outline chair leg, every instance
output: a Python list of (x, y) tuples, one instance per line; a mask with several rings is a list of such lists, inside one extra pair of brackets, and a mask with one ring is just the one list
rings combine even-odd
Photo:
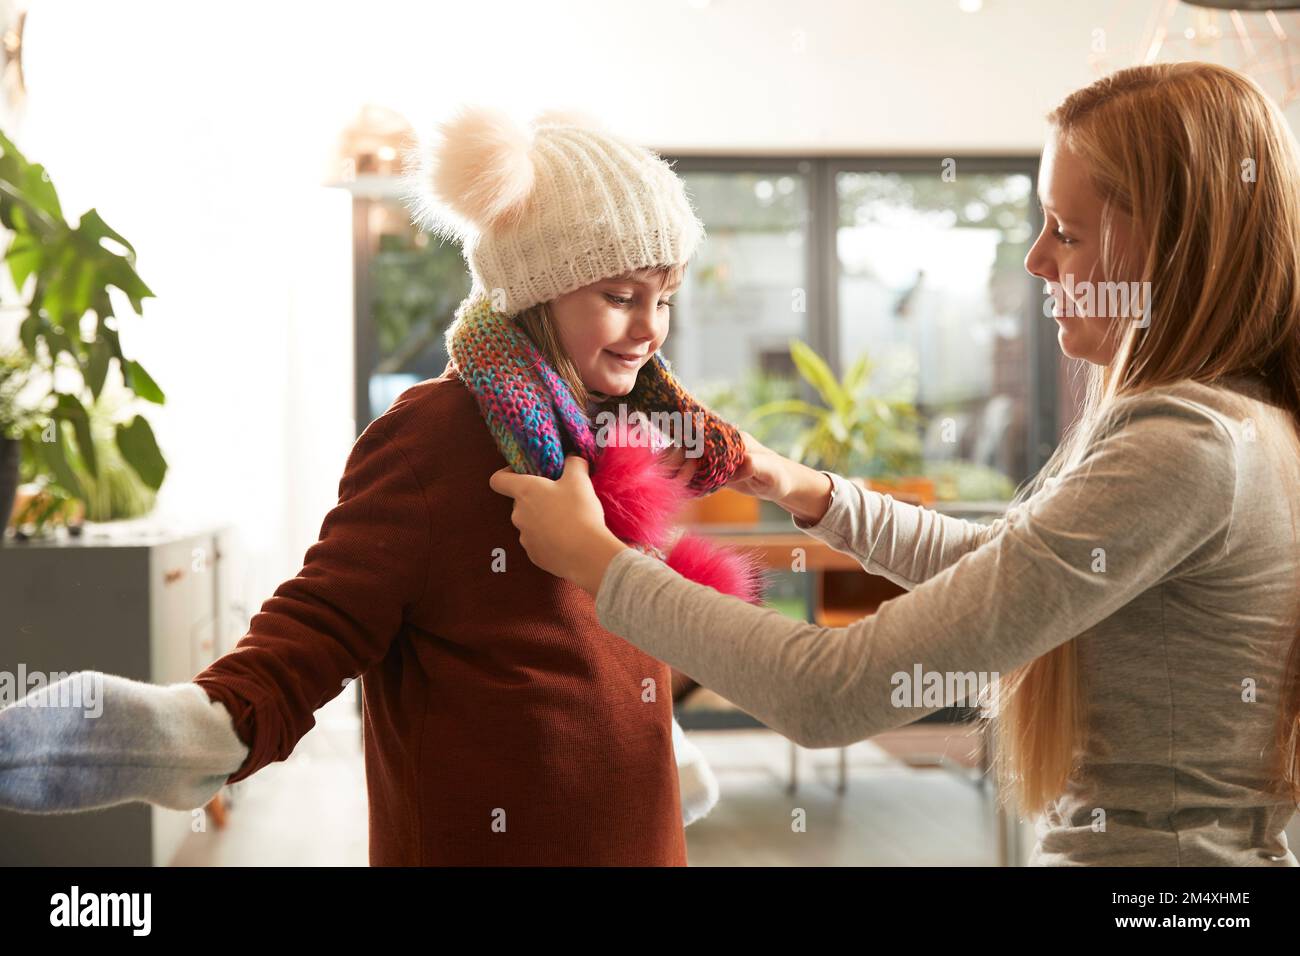
[(798, 784), (798, 761), (797, 746), (792, 740), (789, 743), (790, 752), (789, 775), (789, 782), (787, 788), (787, 792), (792, 795), (796, 793)]
[(841, 747), (839, 750), (838, 765), (838, 778), (837, 793), (842, 796), (846, 794), (847, 790), (847, 747)]

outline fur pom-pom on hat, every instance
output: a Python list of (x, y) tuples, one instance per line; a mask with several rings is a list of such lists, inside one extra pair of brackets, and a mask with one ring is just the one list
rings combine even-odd
[(506, 113), (486, 108), (462, 108), (454, 117), (437, 126), (427, 142), (410, 142), (403, 161), (403, 192), (420, 228), (457, 239), (491, 228), (495, 224), (517, 218), (534, 185), (536, 173), (532, 157), (532, 132), (517, 125)]

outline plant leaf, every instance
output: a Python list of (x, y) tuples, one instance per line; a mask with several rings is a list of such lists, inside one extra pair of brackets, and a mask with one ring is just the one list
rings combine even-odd
[(101, 278), (104, 283), (115, 286), (127, 295), (135, 312), (142, 315), (142, 298), (155, 296), (149, 288), (139, 277), (131, 263), (125, 257), (109, 254), (109, 258), (101, 264)]
[(802, 400), (794, 399), (784, 399), (766, 403), (757, 407), (750, 412), (750, 416), (756, 420), (778, 414), (796, 414), (818, 419), (827, 414), (827, 410)]
[(101, 394), (106, 378), (110, 360), (113, 356), (112, 347), (101, 332), (90, 345), (90, 349), (86, 377), (86, 383), (92, 394), (93, 399), (98, 400)]
[(63, 215), (56, 191), (42, 164), (30, 164), (24, 171), (21, 186), (24, 195), (30, 203), (44, 212), (53, 220), (63, 220)]
[(165, 404), (165, 395), (141, 365), (136, 360), (128, 360), (123, 367), (124, 378), (126, 385), (132, 389), (140, 398), (159, 404)]
[(53, 442), (41, 441), (36, 443), (42, 460), (54, 475), (55, 480), (62, 488), (78, 498), (83, 498), (85, 494), (84, 489), (68, 461), (68, 449), (62, 428), (62, 422), (55, 420), (53, 432), (55, 438)]
[(816, 352), (803, 342), (793, 338), (790, 342), (790, 354), (799, 372), (816, 390), (829, 407), (836, 408), (842, 405), (845, 397), (841, 388), (827, 364)]
[(864, 352), (853, 364), (845, 376), (843, 389), (851, 395), (855, 395), (867, 382), (872, 366), (868, 354)]
[(78, 223), (77, 230), (80, 234), (92, 240), (96, 246), (121, 258), (120, 254), (115, 253), (101, 244), (99, 240), (109, 238), (118, 243), (128, 251), (128, 258), (133, 261), (136, 254), (133, 246), (123, 237), (105, 223), (96, 210), (93, 208), (84, 212)]
[(44, 259), (44, 250), (37, 237), (27, 233), (18, 233), (14, 237), (5, 255), (15, 287), (20, 293), (28, 277), (40, 267)]
[(99, 471), (91, 431), (88, 413), (77, 397), (67, 393), (58, 393), (54, 414), (59, 418), (68, 422), (73, 426), (78, 453), (86, 469), (93, 478), (99, 476)]
[(116, 443), (124, 459), (147, 486), (155, 491), (159, 489), (166, 475), (167, 465), (157, 444), (152, 429), (144, 418), (135, 415), (129, 423), (116, 425)]

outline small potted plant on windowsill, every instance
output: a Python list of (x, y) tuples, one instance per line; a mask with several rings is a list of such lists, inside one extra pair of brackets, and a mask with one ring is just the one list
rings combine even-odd
[(867, 354), (859, 357), (839, 381), (824, 360), (805, 343), (792, 339), (789, 351), (797, 369), (825, 404), (818, 405), (796, 398), (777, 400), (753, 409), (752, 418), (758, 421), (773, 417), (802, 419), (810, 423), (794, 437), (787, 455), (812, 467), (850, 476), (862, 484), (918, 504), (929, 504), (935, 500), (934, 482), (922, 474), (922, 451), (918, 425), (920, 416), (911, 401), (869, 394), (869, 385), (874, 366)]

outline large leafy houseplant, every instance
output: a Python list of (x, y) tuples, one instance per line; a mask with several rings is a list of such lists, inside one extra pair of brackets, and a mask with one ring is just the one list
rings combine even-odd
[(874, 364), (866, 354), (859, 357), (840, 380), (814, 350), (801, 341), (791, 340), (789, 348), (795, 367), (825, 404), (819, 405), (797, 398), (772, 401), (753, 410), (751, 418), (759, 420), (772, 416), (794, 416), (808, 423), (794, 438), (788, 456), (818, 469), (867, 477), (887, 477), (916, 474), (921, 468), (921, 443), (918, 431), (919, 414), (911, 402), (872, 395), (869, 390)]
[[(134, 248), (91, 208), (73, 226), (64, 217), (55, 189), (42, 165), (29, 162), (6, 136), (0, 133), (0, 222), (12, 234), (4, 256), (15, 288), (25, 299), (26, 316), (18, 330), (21, 342), (43, 391), (36, 405), (37, 417), (20, 428), (25, 476), (44, 485), (39, 512), (17, 516), (19, 521), (30, 521), (38, 530), (70, 500), (86, 501), (88, 490), (78, 473), (99, 479), (100, 463), (87, 406), (100, 397), (115, 361), (124, 388), (137, 398), (162, 405), (166, 396), (140, 363), (123, 354), (109, 288), (121, 290), (135, 313), (142, 314), (142, 299), (154, 296), (136, 272)], [(147, 419), (133, 413), (128, 420), (114, 423), (114, 443), (122, 459), (148, 489), (158, 490), (168, 469)]]

